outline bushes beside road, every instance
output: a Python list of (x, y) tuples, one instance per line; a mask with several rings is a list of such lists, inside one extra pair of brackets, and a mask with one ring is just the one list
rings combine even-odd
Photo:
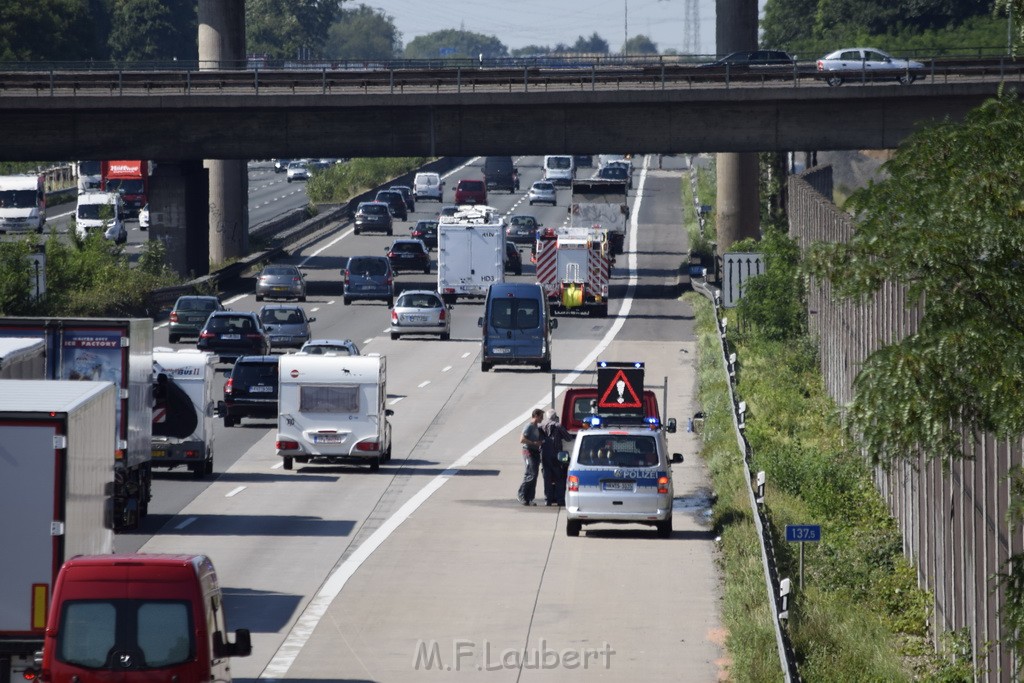
[(323, 170), (313, 173), (307, 184), (307, 195), (312, 203), (326, 203), (341, 204), (359, 194), (421, 166), (430, 159), (420, 157), (403, 157), (399, 158), (365, 158), (353, 159), (348, 162), (331, 166)]

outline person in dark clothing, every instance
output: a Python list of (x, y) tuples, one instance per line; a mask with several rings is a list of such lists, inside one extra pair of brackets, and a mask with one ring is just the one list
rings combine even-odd
[(539, 409), (534, 409), (530, 420), (524, 428), (521, 437), (522, 450), (525, 468), (523, 480), (519, 488), (517, 499), (522, 505), (534, 505), (534, 500), (536, 493), (536, 481), (540, 469), (541, 449), (543, 442), (543, 435), (540, 429), (540, 424), (544, 417), (544, 412)]
[(565, 491), (568, 466), (558, 460), (558, 453), (563, 450), (564, 441), (573, 437), (561, 424), (557, 415), (554, 410), (548, 410), (545, 421), (540, 425), (543, 436), (543, 443), (541, 449), (546, 505), (550, 506), (554, 505), (565, 506)]

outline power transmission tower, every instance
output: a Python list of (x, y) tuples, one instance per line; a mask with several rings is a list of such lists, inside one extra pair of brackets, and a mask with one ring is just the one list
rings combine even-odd
[(700, 45), (699, 34), (699, 5), (698, 0), (684, 0), (685, 4), (684, 15), (683, 39), (682, 52), (690, 54), (698, 54)]

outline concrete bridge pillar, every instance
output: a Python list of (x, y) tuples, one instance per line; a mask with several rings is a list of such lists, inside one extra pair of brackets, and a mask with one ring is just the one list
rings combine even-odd
[[(204, 163), (209, 173), (209, 260), (215, 264), (246, 255), (248, 251), (248, 184), (246, 160), (206, 160)], [(198, 37), (200, 69), (245, 69), (246, 58), (245, 47), (245, 0), (199, 0), (198, 9), (199, 33)]]
[[(717, 174), (717, 250), (719, 255), (724, 254), (733, 243), (743, 238), (760, 238), (758, 154), (754, 153), (719, 153), (716, 158)], [(743, 50), (757, 49), (758, 11), (757, 0), (716, 0), (716, 52), (721, 55)]]
[(161, 242), (165, 247), (168, 266), (182, 278), (194, 277), (209, 274), (209, 222), (207, 173), (200, 160), (187, 161), (157, 161), (150, 182), (150, 193), (149, 200), (151, 220), (149, 239)]

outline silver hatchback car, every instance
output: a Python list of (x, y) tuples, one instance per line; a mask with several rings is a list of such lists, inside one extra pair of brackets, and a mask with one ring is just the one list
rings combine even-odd
[(261, 301), (265, 298), (294, 298), (300, 301), (306, 301), (306, 283), (305, 276), (295, 265), (272, 265), (264, 267), (257, 277), (255, 292), (256, 301)]
[(557, 192), (553, 183), (549, 181), (537, 181), (532, 184), (527, 194), (527, 197), (530, 205), (537, 203), (549, 203), (553, 206), (557, 206)]
[[(673, 482), (671, 464), (682, 462), (682, 454), (668, 454), (665, 430), (652, 426), (620, 428), (592, 428), (578, 434), (569, 462), (566, 490), (566, 532), (568, 536), (578, 536), (583, 525), (596, 523), (655, 525), (659, 537), (668, 538), (672, 533)], [(674, 431), (674, 421), (669, 421), (668, 430)]]
[(390, 337), (395, 341), (405, 334), (416, 334), (439, 335), (441, 340), (450, 340), (451, 319), (450, 306), (445, 304), (441, 296), (437, 292), (430, 290), (407, 290), (399, 296), (391, 313)]
[(280, 348), (299, 348), (309, 340), (311, 335), (310, 323), (315, 322), (316, 318), (309, 318), (302, 307), (294, 305), (282, 304), (272, 304), (261, 307), (259, 314), (260, 318), (268, 333), (271, 349)]

